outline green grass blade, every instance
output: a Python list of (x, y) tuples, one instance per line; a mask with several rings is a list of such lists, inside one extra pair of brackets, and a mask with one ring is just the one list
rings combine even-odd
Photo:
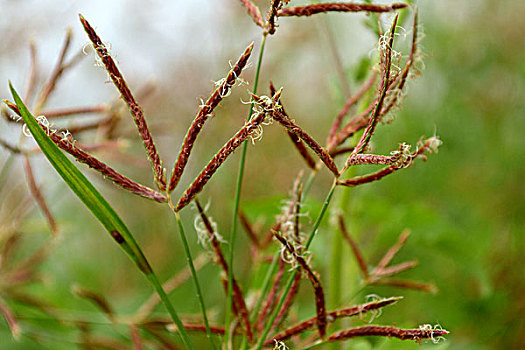
[(180, 331), (183, 340), (188, 348), (194, 349), (190, 339), (175, 311), (165, 294), (157, 278), (142, 251), (127, 227), (118, 215), (110, 205), (98, 191), (80, 171), (60, 150), (48, 136), (31, 114), (11, 84), (9, 84), (12, 95), (23, 119), (35, 140), (48, 160), (66, 183), (97, 219), (101, 223), (114, 239), (135, 263), (140, 270), (145, 274), (154, 287), (165, 304), (173, 319)]

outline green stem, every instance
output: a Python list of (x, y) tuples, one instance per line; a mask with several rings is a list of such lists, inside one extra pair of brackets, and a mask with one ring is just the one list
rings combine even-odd
[[(244, 140), (242, 149), (236, 188), (232, 219), (232, 227), (230, 235), (230, 241), (229, 260), (230, 272), (228, 275), (228, 294), (225, 321), (225, 335), (224, 344), (227, 346), (230, 336), (229, 331), (232, 319), (231, 312), (233, 301), (233, 270), (234, 250), (234, 246), (237, 230), (237, 221), (242, 185), (247, 149), (247, 142)], [(263, 56), (266, 40), (266, 34), (263, 34), (263, 36), (260, 48), (255, 76), (253, 92), (255, 95), (257, 92), (259, 78), (262, 64)], [(253, 112), (253, 102), (250, 107), (248, 120), (251, 119)]]
[[(285, 301), (286, 297), (290, 290), (294, 280), (296, 276), (299, 272), (299, 268), (296, 268), (291, 274), (288, 279), (284, 290), (282, 296), (268, 320), (265, 327), (254, 349), (257, 350), (261, 349), (265, 341), (268, 334), (271, 329), (276, 318)], [(315, 236), (323, 218), (327, 210), (331, 200), (333, 196), (334, 191), (336, 187), (336, 182), (335, 180), (324, 202), (320, 212), (315, 222), (311, 232), (305, 244), (305, 249), (308, 249), (312, 241)]]
[[(336, 230), (333, 231), (337, 233), (332, 234), (332, 247), (330, 267), (330, 304), (332, 308), (338, 307), (342, 302), (341, 292), (343, 288), (342, 282), (344, 281), (342, 267), (344, 266), (343, 259), (343, 249), (344, 243), (342, 235)], [(340, 209), (342, 213), (348, 205), (350, 191), (346, 190), (340, 192), (339, 211)], [(333, 343), (330, 347), (334, 350), (341, 349), (341, 343)], [(339, 321), (335, 321), (331, 326), (338, 328)]]
[[(280, 252), (277, 252), (274, 257), (270, 266), (265, 276), (262, 287), (261, 292), (251, 312), (250, 321), (253, 325), (257, 318), (258, 313), (263, 301), (264, 301), (264, 297), (268, 292), (270, 288), (272, 276), (276, 273), (280, 256)], [(247, 338), (243, 337), (241, 344), (240, 349), (247, 349)]]
[[(185, 251), (188, 265), (190, 269), (195, 286), (201, 309), (206, 330), (207, 337), (212, 345), (213, 349), (217, 350), (217, 347), (213, 341), (212, 334), (210, 329), (205, 306), (196, 270), (194, 266), (192, 257), (191, 253), (185, 233), (184, 229), (179, 213), (174, 211), (180, 234), (181, 238)], [(170, 206), (172, 206), (170, 201)]]
[(176, 312), (168, 298), (157, 277), (154, 273), (151, 273), (146, 275), (148, 279), (154, 287), (160, 298), (163, 303), (167, 309), (170, 315), (174, 321), (180, 333), (182, 339), (187, 348), (191, 350), (194, 350), (195, 348), (188, 334)]

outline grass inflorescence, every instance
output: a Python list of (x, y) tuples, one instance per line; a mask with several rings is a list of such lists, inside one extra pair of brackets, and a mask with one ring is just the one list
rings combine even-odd
[[(403, 297), (379, 298), (354, 305), (345, 304), (329, 311), (327, 288), (324, 277), (310, 249), (315, 237), (328, 233), (322, 222), (329, 216), (334, 194), (356, 186), (378, 181), (388, 175), (413, 165), (417, 159), (426, 160), (427, 154), (435, 153), (441, 142), (437, 136), (420, 140), (414, 149), (403, 141), (388, 155), (371, 153), (371, 142), (378, 127), (399, 107), (406, 85), (414, 70), (414, 63), (418, 58), (418, 18), (415, 10), (410, 51), (402, 66), (395, 40), (400, 11), (410, 11), (406, 2), (382, 5), (347, 3), (326, 3), (292, 7), (284, 0), (271, 0), (266, 15), (250, 0), (240, 0), (241, 4), (261, 31), (262, 40), (259, 46), (252, 42), (244, 50), (224, 78), (215, 83), (208, 98), (202, 102), (184, 137), (171, 172), (167, 172), (146, 120), (146, 116), (104, 43), (91, 24), (80, 14), (80, 21), (100, 61), (128, 109), (143, 143), (157, 189), (142, 185), (90, 154), (90, 149), (117, 147), (116, 128), (121, 119), (116, 107), (103, 104), (92, 106), (46, 110), (45, 106), (61, 76), (78, 61), (77, 56), (66, 62), (71, 43), (71, 31), (67, 35), (56, 66), (40, 93), (35, 93), (34, 62), (23, 99), (11, 88), (13, 101), (3, 100), (13, 114), (3, 113), (11, 121), (23, 123), (22, 132), (34, 138), (40, 150), (68, 185), (147, 278), (156, 292), (130, 316), (122, 315), (102, 293), (78, 286), (72, 289), (76, 295), (91, 302), (113, 326), (126, 325), (127, 336), (99, 342), (102, 346), (112, 343), (122, 347), (178, 348), (182, 345), (191, 350), (205, 333), (210, 348), (239, 349), (284, 348), (287, 341), (294, 348), (309, 348), (359, 337), (380, 336), (420, 342), (427, 339), (437, 342), (449, 331), (427, 325), (412, 329), (404, 329), (393, 326), (369, 325), (340, 329), (339, 319), (353, 317), (360, 321), (365, 314), (372, 314), (372, 320), (384, 308), (401, 301)], [(386, 32), (379, 23), (378, 52), (376, 64), (355, 94), (346, 96), (339, 112), (328, 125), (325, 144), (318, 141), (307, 128), (302, 128), (301, 117), (283, 105), (284, 88), (278, 89), (269, 81), (269, 97), (257, 92), (267, 37), (279, 34), (279, 19), (287, 17), (311, 16), (328, 12), (374, 12), (379, 19), (382, 13), (396, 13)], [(134, 236), (109, 203), (62, 151), (101, 174), (120, 188), (169, 207), (175, 217), (188, 266), (162, 285)], [(298, 169), (290, 199), (274, 222), (263, 230), (244, 212), (241, 195), (247, 148), (249, 141), (258, 147), (264, 130), (272, 124), (279, 125), (292, 141), (290, 149), (298, 152), (307, 169)], [(202, 129), (218, 107), (230, 94), (248, 65), (255, 47), (259, 52), (255, 82), (248, 93), (250, 109), (237, 131), (213, 156), (177, 199), (175, 195)], [(334, 213), (338, 228), (331, 231), (349, 244), (361, 276), (361, 287), (380, 285), (436, 292), (435, 286), (430, 283), (392, 277), (418, 265), (417, 259), (391, 265), (392, 260), (407, 241), (409, 230), (404, 231), (375, 267), (370, 266), (358, 242), (348, 230), (344, 212)], [(229, 166), (226, 160), (240, 148), (241, 155), (228, 244), (219, 234), (218, 227), (199, 200), (206, 188), (211, 186), (219, 168)], [(0, 145), (14, 155), (23, 155), (28, 186), (35, 204), (41, 209), (54, 236), (59, 236), (67, 228), (61, 228), (40, 189), (29, 156), (34, 153), (22, 142), (16, 145), (0, 139)], [(244, 262), (234, 259), (238, 219), (249, 237), (252, 271), (263, 284), (251, 283), (233, 271)], [(307, 214), (303, 206), (316, 176), (324, 170), (333, 181), (312, 224), (302, 219)], [(226, 307), (206, 305), (205, 296), (211, 289), (198, 273), (209, 258), (220, 270)], [(202, 314), (186, 319), (174, 311), (184, 303), (167, 296), (186, 279), (194, 281), (195, 297), (190, 302), (199, 304)], [(195, 228), (203, 245), (211, 254), (193, 257), (181, 212), (193, 203), (197, 210)], [(14, 336), (24, 335), (16, 315), (10, 308), (10, 300), (18, 300), (12, 289), (7, 289), (0, 301), (0, 311), (6, 319)], [(83, 114), (98, 114), (103, 116), (93, 122), (64, 129), (56, 127), (48, 120)], [(308, 299), (315, 312), (315, 316), (299, 320), (293, 306), (305, 302), (299, 297), (304, 278), (311, 286)], [(100, 335), (81, 321), (75, 323), (82, 335), (82, 343), (87, 347), (96, 343)], [(108, 140), (91, 145), (80, 144), (77, 139), (91, 129), (105, 135)], [(32, 282), (33, 266), (25, 265), (18, 283), (23, 286)], [(362, 165), (384, 167), (379, 170), (357, 175), (356, 170)], [(152, 312), (160, 301), (164, 304), (170, 317)], [(5, 258), (10, 247), (7, 239), (0, 257)], [(48, 253), (35, 254), (34, 261), (44, 261)], [(45, 310), (44, 303), (32, 302), (33, 307)], [(31, 46), (32, 61), (35, 62), (35, 47)], [(61, 321), (59, 312), (49, 316)], [(9, 237), (13, 240), (18, 238), (14, 230)], [(224, 320), (216, 313), (217, 309), (224, 313)], [(25, 105), (35, 96), (34, 105)]]

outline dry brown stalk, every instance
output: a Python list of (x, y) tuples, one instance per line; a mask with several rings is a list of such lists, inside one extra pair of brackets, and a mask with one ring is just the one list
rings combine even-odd
[(243, 6), (246, 8), (247, 12), (250, 16), (256, 25), (257, 25), (262, 28), (266, 27), (265, 26), (264, 20), (262, 16), (259, 8), (250, 0), (240, 0)]
[[(361, 315), (367, 312), (380, 309), (389, 305), (391, 305), (404, 298), (402, 297), (390, 297), (392, 298), (387, 298), (370, 302), (349, 308), (333, 311), (327, 313), (327, 321), (331, 323), (340, 318)], [(317, 317), (313, 317), (281, 332), (273, 336), (265, 341), (265, 345), (271, 345), (275, 340), (280, 341), (284, 341), (294, 336), (302, 333), (315, 325), (317, 321)]]
[(98, 105), (82, 107), (75, 107), (56, 109), (43, 111), (41, 114), (45, 116), (49, 119), (60, 117), (64, 117), (74, 115), (82, 114), (103, 113), (109, 110), (109, 106), (103, 104)]
[(339, 113), (334, 121), (330, 130), (329, 135), (327, 139), (327, 148), (330, 149), (334, 139), (340, 127), (342, 120), (347, 114), (351, 107), (355, 105), (362, 97), (371, 87), (377, 78), (377, 74), (374, 73), (364, 85), (361, 88), (356, 94), (347, 99), (343, 107)]
[(302, 140), (317, 154), (320, 159), (335, 176), (336, 178), (339, 177), (339, 172), (335, 163), (333, 159), (328, 152), (328, 151), (321, 146), (307, 133), (298, 126), (286, 115), (280, 110), (277, 109), (272, 112), (272, 118), (278, 122), (291, 132), (292, 132), (296, 135)]
[(63, 46), (56, 64), (49, 80), (39, 95), (35, 104), (34, 111), (40, 112), (46, 103), (51, 93), (54, 89), (58, 80), (65, 69), (64, 64), (65, 57), (69, 49), (71, 43), (72, 35), (72, 30), (68, 29)]
[(30, 44), (30, 65), (29, 74), (25, 85), (25, 89), (23, 97), (24, 97), (24, 101), (29, 101), (32, 96), (33, 96), (36, 85), (36, 81), (38, 68), (37, 61), (37, 53), (36, 46), (33, 41)]
[(324, 292), (319, 279), (315, 273), (312, 270), (306, 261), (295, 249), (291, 243), (278, 233), (274, 233), (274, 235), (279, 241), (293, 257), (294, 260), (298, 263), (301, 268), (307, 275), (311, 283), (315, 293), (316, 313), (317, 313), (316, 322), (319, 332), (320, 338), (325, 338), (327, 321), (326, 310)]
[(46, 219), (53, 235), (56, 236), (58, 235), (58, 228), (55, 220), (40, 189), (35, 180), (34, 173), (27, 155), (24, 155), (23, 159), (24, 161), (24, 166), (28, 184), (31, 193), (35, 199)]
[(369, 276), (368, 268), (364, 258), (358, 246), (348, 232), (342, 214), (338, 214), (338, 222), (340, 230), (343, 236), (349, 244), (355, 257), (359, 267), (365, 279)]
[(254, 46), (253, 41), (244, 51), (226, 77), (212, 93), (205, 103), (201, 105), (196, 116), (187, 132), (179, 153), (177, 161), (172, 171), (168, 191), (169, 192), (173, 191), (179, 182), (188, 160), (197, 137), (205, 123), (214, 110), (224, 97), (228, 95), (240, 74), (248, 62), (250, 56)]
[[(106, 176), (116, 184), (140, 196), (154, 200), (158, 202), (166, 202), (167, 198), (162, 194), (138, 183), (126, 177), (77, 146), (75, 141), (63, 136), (57, 134), (41, 123), (39, 124), (57, 146), (73, 156), (78, 161), (85, 164)], [(20, 116), (20, 113), (16, 105), (4, 99), (4, 103), (16, 113)]]
[(197, 177), (180, 198), (175, 210), (179, 211), (192, 201), (191, 200), (200, 192), (212, 176), (227, 158), (234, 151), (253, 133), (256, 132), (259, 126), (265, 120), (265, 113), (260, 113), (254, 118), (244, 125), (219, 151)]
[(407, 7), (409, 4), (401, 3), (395, 3), (388, 5), (357, 4), (354, 3), (325, 3), (321, 4), (316, 4), (298, 7), (289, 7), (278, 11), (278, 17), (291, 16), (310, 16), (317, 13), (334, 12), (374, 12), (378, 13), (385, 12), (389, 12)]
[[(218, 263), (221, 267), (227, 276), (232, 273), (225, 258), (215, 231), (210, 221), (204, 211), (197, 198), (194, 199), (202, 222), (208, 233), (210, 242)], [(253, 336), (249, 316), (242, 291), (237, 281), (233, 275), (232, 278), (232, 283), (233, 299), (236, 307), (235, 308), (243, 321), (248, 339), (251, 343)], [(226, 285), (226, 292), (228, 289)]]
[(123, 100), (125, 101), (132, 115), (147, 152), (148, 157), (151, 163), (157, 185), (161, 191), (166, 191), (166, 182), (164, 169), (160, 158), (144, 117), (142, 109), (135, 99), (122, 75), (118, 69), (113, 59), (107, 49), (105, 45), (88, 22), (84, 19), (83, 15), (79, 15), (82, 24), (98, 55), (102, 61), (112, 81), (119, 91)]
[(403, 329), (387, 326), (362, 326), (333, 334), (328, 338), (327, 342), (338, 341), (363, 336), (377, 336), (394, 337), (403, 340), (410, 340), (419, 341), (425, 339), (431, 339), (433, 340), (439, 337), (449, 334), (449, 332), (442, 329), (426, 328), (422, 327), (418, 329)]

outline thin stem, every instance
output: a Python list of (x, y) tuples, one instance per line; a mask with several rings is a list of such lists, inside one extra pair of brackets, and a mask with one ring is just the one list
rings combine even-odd
[(261, 291), (260, 297), (257, 300), (252, 311), (250, 322), (254, 323), (256, 319), (265, 296), (269, 289), (271, 280), (277, 269), (280, 255), (278, 251), (274, 256), (274, 257), (265, 277)]
[(206, 312), (206, 308), (204, 302), (198, 278), (189, 247), (182, 222), (179, 213), (175, 211), (173, 205), (170, 200), (169, 204), (175, 214), (176, 220), (178, 225), (179, 231), (181, 238), (185, 251), (188, 265), (190, 267), (192, 278), (194, 282), (202, 313), (204, 322), (206, 329), (206, 333), (207, 337), (212, 345), (213, 349), (217, 350), (218, 349), (213, 341), (211, 332)]
[[(268, 320), (266, 324), (265, 328), (260, 336), (258, 341), (254, 349), (259, 350), (261, 349), (265, 341), (268, 334), (272, 327), (274, 322), (286, 299), (286, 296), (289, 292), (296, 276), (299, 272), (299, 268), (295, 268), (289, 277), (284, 290), (282, 296)], [(334, 193), (337, 183), (338, 182), (334, 181), (324, 202), (320, 212), (315, 222), (311, 232), (305, 244), (305, 249), (308, 249), (314, 237), (327, 210)]]
[[(240, 199), (247, 149), (247, 143), (245, 140), (243, 143), (237, 180), (233, 210), (232, 221), (232, 227), (230, 237), (229, 265), (231, 270), (228, 276), (228, 294), (225, 321), (225, 329), (229, 331), (232, 319), (231, 316), (231, 310), (233, 302), (233, 275), (234, 245), (237, 231), (238, 215)], [(253, 94), (257, 93), (259, 79), (262, 63), (267, 34), (263, 34), (262, 40), (260, 48), (254, 82)], [(225, 332), (224, 344), (229, 344), (229, 332)], [(248, 120), (252, 118), (254, 104), (251, 103)]]
[(182, 322), (178, 316), (171, 303), (161, 284), (156, 275), (154, 273), (146, 275), (154, 287), (163, 303), (174, 321), (181, 335), (183, 341), (187, 348), (193, 350), (195, 349), (194, 345), (191, 340)]
[[(343, 288), (342, 283), (344, 281), (342, 267), (344, 266), (343, 259), (343, 240), (342, 235), (334, 234), (332, 237), (332, 249), (330, 267), (330, 299), (331, 307), (334, 308), (342, 304), (342, 297), (341, 292)], [(344, 211), (348, 204), (350, 197), (349, 195), (350, 191), (342, 191), (340, 194), (339, 206), (338, 210)], [(338, 342), (331, 345), (333, 350), (341, 349), (341, 346)]]

